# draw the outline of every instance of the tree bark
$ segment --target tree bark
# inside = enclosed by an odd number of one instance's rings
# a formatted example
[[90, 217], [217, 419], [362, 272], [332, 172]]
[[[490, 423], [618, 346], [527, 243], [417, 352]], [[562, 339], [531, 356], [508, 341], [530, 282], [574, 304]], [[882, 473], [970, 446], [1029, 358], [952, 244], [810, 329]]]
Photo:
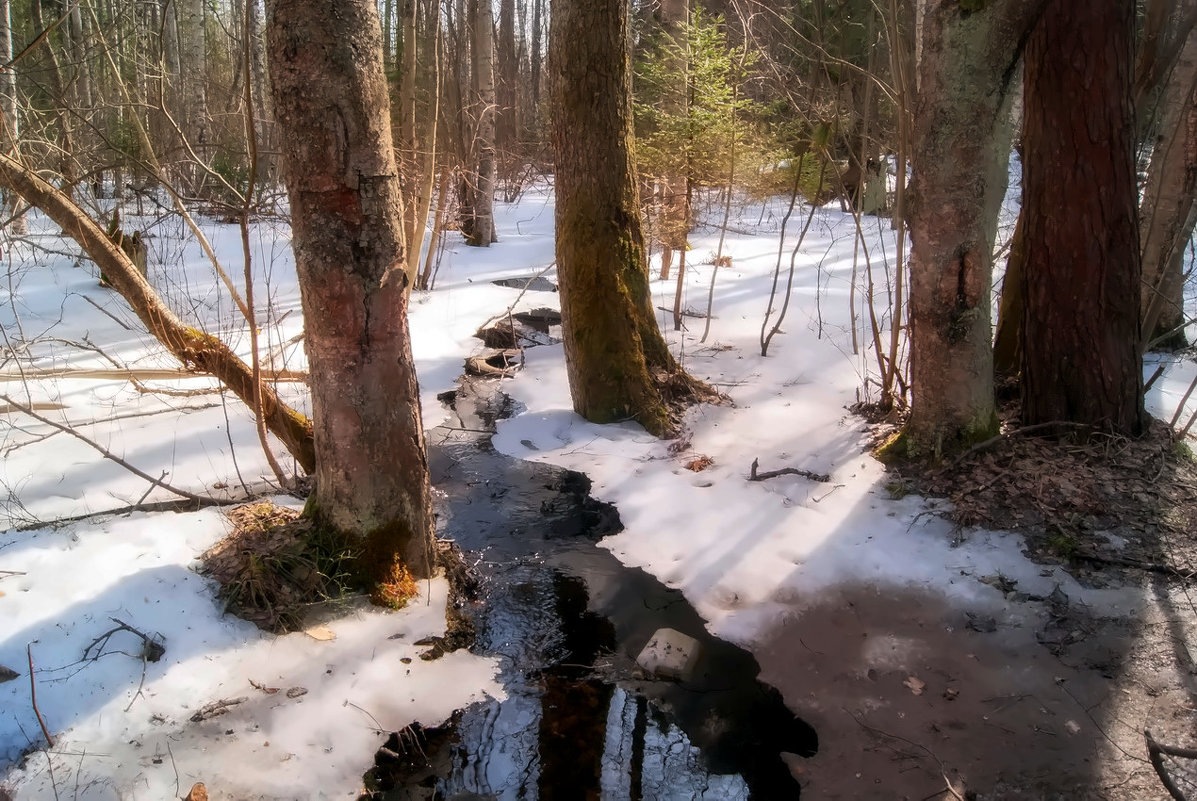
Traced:
[[1138, 434], [1143, 422], [1139, 311], [1141, 268], [1137, 220], [1132, 91], [1132, 4], [1120, 0], [1092, 0], [1081, 15], [1067, 1], [1051, 0], [1028, 42], [1025, 72], [1024, 163], [1024, 202], [1027, 214], [1024, 290], [1022, 390], [1024, 425], [1063, 421], [1107, 427], [1121, 434]]
[[1024, 39], [1046, 0], [1000, 0], [986, 3], [981, 10], [969, 11], [957, 0], [927, 0], [923, 11], [917, 99], [914, 116], [911, 195], [909, 221], [911, 237], [911, 415], [900, 442], [907, 456], [938, 458], [992, 436], [997, 430], [993, 391], [990, 297], [992, 258], [999, 206], [1006, 190], [1011, 138], [1009, 119], [1013, 92], [1012, 77]]
[[1025, 245], [1026, 212], [1024, 208], [1020, 208], [1012, 238], [1003, 281], [994, 344], [994, 367], [996, 375], [1013, 377], [1019, 373], [1022, 358], [1021, 331], [1023, 308], [1022, 286], [1025, 257]]
[[[5, 153], [16, 153], [20, 140], [20, 124], [16, 99], [16, 82], [15, 67], [11, 66], [0, 74], [0, 113], [3, 130], [0, 139]], [[13, 59], [13, 36], [10, 4], [9, 0], [0, 0], [0, 59], [6, 64]], [[23, 235], [28, 231], [24, 213], [14, 216], [9, 224], [11, 232], [17, 235]], [[14, 196], [7, 199], [3, 212], [6, 217], [17, 209], [17, 198]]]
[[515, 31], [515, 0], [500, 0], [500, 7], [497, 49], [497, 93], [496, 145], [499, 163], [499, 177], [504, 181], [510, 183], [520, 165], [517, 151], [518, 119], [518, 93], [517, 89], [518, 71]]
[[603, 423], [633, 418], [653, 434], [666, 435], [675, 428], [667, 402], [711, 392], [708, 388], [686, 375], [674, 361], [655, 322], [642, 234], [632, 152], [632, 119], [629, 50], [628, 0], [554, 0], [550, 15], [550, 88], [553, 113], [552, 134], [556, 165], [556, 248], [568, 376], [575, 410], [587, 419]]
[[267, 37], [271, 84], [286, 166], [297, 271], [300, 284], [310, 368], [316, 452], [316, 482], [308, 513], [339, 535], [358, 558], [359, 577], [377, 585], [394, 581], [401, 562], [416, 577], [432, 573], [433, 522], [428, 470], [407, 314], [408, 296], [400, 192], [389, 114], [388, 89], [381, 58], [381, 33], [375, 0], [268, 0]]
[[493, 203], [496, 175], [495, 144], [496, 103], [494, 69], [494, 23], [490, 0], [471, 0], [473, 12], [472, 71], [472, 105], [475, 111], [476, 126], [472, 151], [474, 168], [471, 209], [472, 221], [466, 235], [466, 244], [473, 246], [487, 247], [497, 240], [493, 217]]
[[1194, 198], [1197, 193], [1197, 36], [1190, 36], [1182, 50], [1162, 94], [1157, 137], [1153, 145], [1140, 210], [1140, 232], [1143, 266], [1141, 312], [1141, 327], [1145, 347], [1158, 338], [1165, 337], [1164, 344], [1171, 348], [1184, 348], [1183, 267], [1184, 250], [1193, 233]]
[[[690, 0], [663, 0], [660, 5], [661, 29], [672, 56], [667, 66], [675, 75], [675, 83], [671, 86], [663, 102], [666, 113], [683, 118], [689, 114], [688, 51], [690, 16]], [[664, 176], [661, 181], [661, 208], [660, 237], [663, 250], [660, 275], [660, 280], [667, 280], [673, 259], [673, 251], [677, 251], [680, 271], [682, 254], [687, 249], [690, 224], [690, 212], [687, 187], [688, 178], [683, 167]], [[677, 145], [688, 151], [690, 143], [682, 142]]]
[[[0, 156], [0, 182], [43, 211], [77, 242], [102, 271], [108, 283], [122, 295], [149, 331], [189, 370], [214, 376], [231, 389], [239, 398], [253, 409], [254, 387], [252, 370], [218, 339], [184, 323], [162, 302], [134, 263], [106, 233], [65, 195], [18, 162], [6, 156]], [[312, 472], [316, 465], [311, 424], [308, 419], [283, 403], [270, 385], [263, 383], [260, 389], [263, 414], [267, 427], [283, 444], [305, 471]]]
[[174, 0], [180, 3], [177, 9], [181, 86], [179, 95], [183, 110], [184, 133], [189, 139], [198, 155], [204, 158], [208, 137], [207, 125], [208, 113], [206, 89], [206, 65], [204, 15], [204, 0]]

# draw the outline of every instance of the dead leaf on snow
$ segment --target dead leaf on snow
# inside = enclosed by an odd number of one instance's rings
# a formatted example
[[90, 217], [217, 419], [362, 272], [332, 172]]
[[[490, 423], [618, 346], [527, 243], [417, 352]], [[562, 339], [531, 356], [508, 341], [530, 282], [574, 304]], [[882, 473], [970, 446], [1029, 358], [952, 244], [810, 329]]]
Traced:
[[926, 687], [926, 683], [914, 676], [910, 676], [902, 683], [909, 688], [913, 695], [922, 695]]

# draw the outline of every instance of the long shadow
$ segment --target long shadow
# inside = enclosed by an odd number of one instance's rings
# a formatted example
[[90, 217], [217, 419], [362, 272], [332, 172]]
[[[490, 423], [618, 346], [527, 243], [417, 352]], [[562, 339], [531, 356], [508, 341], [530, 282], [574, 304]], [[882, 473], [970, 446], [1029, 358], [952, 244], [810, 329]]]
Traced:
[[[33, 648], [38, 707], [52, 733], [64, 731], [92, 716], [97, 710], [117, 698], [133, 698], [142, 679], [143, 662], [139, 655], [145, 642], [125, 630], [114, 634], [103, 649], [105, 655], [97, 659], [83, 660], [84, 651], [97, 638], [116, 627], [115, 618], [151, 637], [161, 633], [165, 650], [159, 660], [144, 663], [147, 684], [195, 656], [212, 652], [214, 645], [205, 634], [180, 625], [198, 605], [215, 605], [207, 580], [177, 564], [149, 568], [122, 577], [99, 594], [81, 599], [56, 613], [18, 629], [19, 621], [11, 620], [0, 624], [0, 664], [20, 673], [18, 678], [0, 685], [0, 774], [31, 748], [45, 743], [31, 704], [26, 646]], [[5, 592], [21, 592], [20, 583], [10, 581], [4, 586]], [[69, 592], [70, 576], [61, 576], [62, 592]], [[87, 692], [80, 691], [73, 678], [86, 683]], [[52, 578], [40, 575], [38, 581], [49, 582]], [[86, 536], [103, 537], [99, 530]], [[141, 599], [154, 599], [152, 603], [140, 603]], [[57, 531], [47, 536], [62, 536]]]

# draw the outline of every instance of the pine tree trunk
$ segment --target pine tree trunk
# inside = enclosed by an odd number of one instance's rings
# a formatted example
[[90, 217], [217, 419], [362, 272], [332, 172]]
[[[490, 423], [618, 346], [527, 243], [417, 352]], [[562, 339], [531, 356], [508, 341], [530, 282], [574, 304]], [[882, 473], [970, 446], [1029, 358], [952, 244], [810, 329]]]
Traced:
[[1006, 189], [1011, 137], [1009, 118], [1014, 87], [1011, 82], [1021, 42], [1046, 0], [995, 0], [977, 11], [967, 11], [959, 0], [929, 0], [924, 5], [913, 142], [909, 222], [911, 238], [911, 414], [900, 443], [907, 456], [938, 458], [996, 434], [997, 420], [994, 403], [990, 300], [993, 249], [999, 208]]
[[381, 33], [375, 0], [269, 0], [267, 34], [272, 91], [287, 170], [295, 255], [305, 317], [316, 451], [316, 483], [308, 511], [323, 524], [339, 532], [355, 555], [361, 578], [377, 584], [394, 580], [400, 561], [417, 577], [431, 574], [433, 522], [417, 380], [411, 350], [401, 202], [390, 121], [387, 82], [381, 60]]
[[1141, 266], [1138, 240], [1131, 69], [1132, 4], [1119, 0], [1091, 0], [1080, 15], [1069, 2], [1051, 0], [1028, 42], [1025, 62], [1024, 201], [1027, 216], [1023, 322], [1022, 411], [1024, 424], [1064, 421], [1107, 427], [1121, 434], [1138, 434], [1143, 422], [1139, 311]]
[[1185, 248], [1193, 233], [1194, 199], [1197, 194], [1197, 36], [1189, 36], [1161, 96], [1157, 138], [1154, 142], [1140, 209], [1140, 233], [1143, 264], [1141, 326], [1145, 346], [1159, 337], [1168, 348], [1183, 348], [1186, 344], [1184, 333], [1183, 262]]
[[667, 348], [653, 316], [632, 156], [628, 0], [554, 0], [550, 16], [550, 88], [553, 111], [552, 137], [556, 166], [556, 248], [568, 375], [575, 411], [595, 423], [634, 419], [655, 435], [666, 435], [674, 427], [665, 401], [707, 390], [680, 370]]

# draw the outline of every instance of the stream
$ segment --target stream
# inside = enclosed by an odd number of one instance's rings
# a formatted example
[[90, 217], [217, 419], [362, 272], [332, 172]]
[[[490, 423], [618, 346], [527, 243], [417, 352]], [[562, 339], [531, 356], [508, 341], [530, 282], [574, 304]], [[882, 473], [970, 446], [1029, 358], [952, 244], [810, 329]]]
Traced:
[[[458, 711], [445, 725], [433, 729], [415, 724], [391, 736], [366, 778], [369, 798], [403, 801], [430, 799], [591, 799], [665, 801], [685, 799], [794, 799], [800, 790], [782, 754], [812, 756], [818, 748], [815, 730], [789, 712], [777, 690], [757, 680], [760, 667], [749, 652], [712, 636], [683, 595], [639, 568], [628, 567], [596, 542], [622, 528], [616, 508], [589, 497], [590, 480], [581, 473], [509, 457], [496, 452], [489, 441], [498, 420], [518, 413], [517, 404], [500, 390], [500, 381], [462, 378], [460, 389], [441, 396], [456, 415], [428, 433], [430, 467], [439, 502], [439, 536], [453, 540], [466, 566], [454, 579], [454, 624], [443, 649], [467, 645], [473, 653], [498, 658], [507, 700], [488, 700]], [[634, 658], [662, 626], [675, 629], [700, 641], [702, 653], [693, 675], [683, 682], [644, 677]]]

